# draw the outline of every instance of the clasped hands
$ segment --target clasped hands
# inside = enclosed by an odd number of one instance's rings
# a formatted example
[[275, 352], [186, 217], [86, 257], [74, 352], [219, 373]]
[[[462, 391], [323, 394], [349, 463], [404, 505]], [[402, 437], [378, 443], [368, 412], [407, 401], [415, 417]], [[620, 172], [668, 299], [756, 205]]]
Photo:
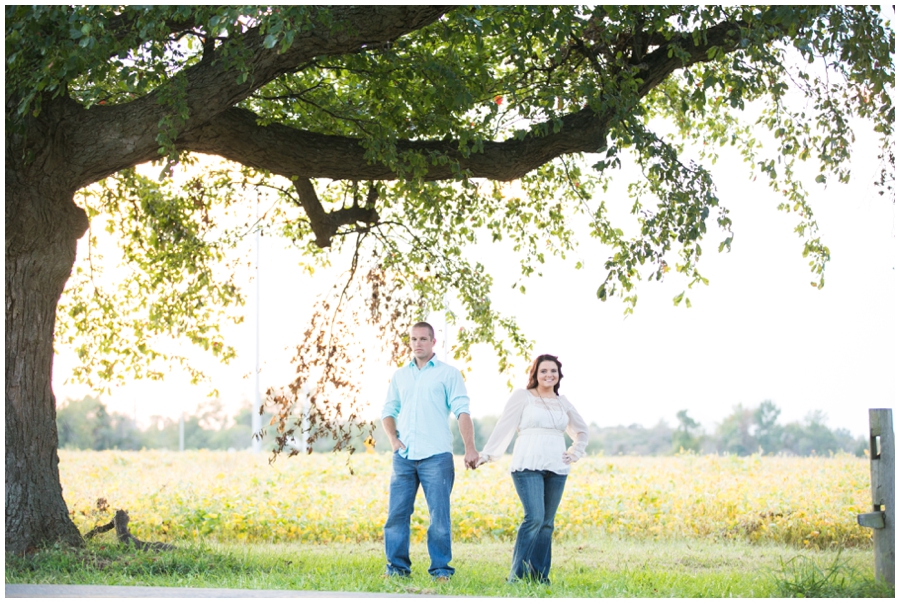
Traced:
[[[488, 461], [482, 458], [476, 450], [466, 451], [464, 461], [467, 469], [474, 469]], [[398, 439], [395, 439], [391, 441], [394, 452], [405, 449], [407, 447]]]
[[[482, 456], [476, 450], [466, 451], [464, 459], [466, 468], [474, 470], [488, 462], [487, 457]], [[562, 459], [565, 464], [569, 465], [576, 462], [577, 458], [568, 452], [564, 452], [562, 455]], [[391, 442], [395, 452], [405, 448], [405, 445], [398, 439]]]
[[475, 470], [480, 464], [483, 464], [481, 457], [477, 451], [478, 450], [472, 450], [466, 452], [464, 459], [466, 468]]
[[[475, 469], [488, 462], [487, 458], [480, 455], [476, 452], [472, 453], [466, 453], [465, 460], [466, 469]], [[564, 452], [562, 455], [562, 459], [565, 465], [570, 465], [577, 461], [576, 457], [568, 452]]]

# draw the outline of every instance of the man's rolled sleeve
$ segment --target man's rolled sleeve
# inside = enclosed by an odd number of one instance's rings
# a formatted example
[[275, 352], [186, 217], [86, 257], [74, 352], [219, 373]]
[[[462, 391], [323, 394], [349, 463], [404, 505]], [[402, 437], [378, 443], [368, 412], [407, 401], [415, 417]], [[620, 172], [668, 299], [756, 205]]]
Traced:
[[390, 382], [384, 405], [381, 412], [381, 419], [392, 417], [396, 420], [400, 413], [401, 403], [398, 389], [395, 384], [396, 376]]
[[449, 368], [453, 375], [448, 381], [448, 397], [451, 410], [458, 420], [460, 414], [470, 414], [469, 403], [470, 402], [462, 375], [457, 369], [450, 367]]

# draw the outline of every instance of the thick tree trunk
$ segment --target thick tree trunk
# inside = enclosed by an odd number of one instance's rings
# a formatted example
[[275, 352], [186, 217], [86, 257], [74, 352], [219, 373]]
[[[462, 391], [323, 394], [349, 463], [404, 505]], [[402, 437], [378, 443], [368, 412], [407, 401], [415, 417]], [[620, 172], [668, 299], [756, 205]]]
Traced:
[[53, 338], [57, 305], [74, 263], [77, 241], [87, 229], [87, 216], [73, 201], [73, 190], [52, 183], [55, 168], [64, 173], [66, 164], [54, 166], [46, 155], [20, 163], [9, 157], [10, 147], [7, 143], [6, 178], [6, 245], [5, 268], [6, 324], [6, 366], [5, 377], [6, 399], [6, 551], [19, 554], [47, 542], [63, 541], [72, 544], [82, 544], [82, 539], [68, 513], [59, 478], [57, 447], [56, 407], [51, 385], [53, 356]]

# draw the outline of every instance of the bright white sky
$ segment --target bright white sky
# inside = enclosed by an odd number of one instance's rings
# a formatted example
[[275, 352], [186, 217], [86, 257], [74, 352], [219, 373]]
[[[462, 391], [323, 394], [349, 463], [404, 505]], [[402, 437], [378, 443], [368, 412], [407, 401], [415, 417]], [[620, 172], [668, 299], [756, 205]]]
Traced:
[[[781, 422], [800, 420], [813, 410], [825, 411], [830, 428], [845, 427], [857, 436], [868, 433], [867, 408], [895, 407], [898, 388], [897, 265], [896, 208], [871, 187], [877, 172], [874, 149], [860, 148], [851, 185], [813, 188], [812, 197], [822, 239], [832, 252], [824, 290], [814, 289], [800, 240], [793, 231], [797, 217], [775, 210], [780, 200], [762, 181], [749, 182], [746, 165], [721, 161], [714, 171], [722, 201], [730, 209], [735, 235], [731, 254], [717, 254], [719, 232], [709, 232], [700, 268], [711, 284], [688, 292], [693, 308], [673, 307], [672, 299], [686, 284], [674, 275], [662, 283], [641, 282], [636, 313], [625, 319], [621, 301], [598, 302], [595, 295], [608, 253], [594, 240], [584, 240], [579, 253], [565, 261], [550, 260], [541, 279], [531, 279], [526, 296], [510, 289], [519, 264], [503, 245], [483, 245], [477, 255], [495, 276], [493, 301], [501, 311], [514, 315], [535, 344], [535, 353], [556, 353], [565, 366], [562, 389], [587, 420], [602, 426], [641, 424], [648, 427], [663, 419], [674, 427], [676, 413], [684, 408], [710, 432], [737, 404], [754, 407], [768, 398], [782, 409]], [[260, 347], [262, 387], [287, 384], [291, 376], [291, 351], [306, 326], [307, 311], [315, 293], [329, 289], [334, 279], [318, 271], [313, 278], [298, 270], [299, 253], [283, 250], [280, 242], [264, 237], [261, 254]], [[185, 376], [174, 374], [164, 383], [138, 381], [102, 398], [114, 410], [136, 415], [142, 423], [154, 414], [175, 417], [181, 411], [193, 412], [205, 399], [209, 386], [190, 387]], [[232, 409], [253, 398], [255, 300], [250, 286], [246, 323], [231, 329], [240, 355], [229, 367], [207, 366], [226, 406]], [[506, 378], [498, 376], [490, 350], [480, 350], [467, 380], [473, 417], [500, 414], [507, 397]], [[373, 404], [372, 416], [379, 410], [391, 368], [367, 367], [366, 391]], [[87, 393], [83, 387], [62, 384], [72, 359], [64, 353], [57, 357], [54, 387], [59, 401]], [[444, 342], [442, 315], [429, 317], [437, 330], [439, 356]], [[625, 196], [611, 192], [606, 199], [630, 206]], [[577, 259], [586, 266], [578, 272], [573, 268]]]

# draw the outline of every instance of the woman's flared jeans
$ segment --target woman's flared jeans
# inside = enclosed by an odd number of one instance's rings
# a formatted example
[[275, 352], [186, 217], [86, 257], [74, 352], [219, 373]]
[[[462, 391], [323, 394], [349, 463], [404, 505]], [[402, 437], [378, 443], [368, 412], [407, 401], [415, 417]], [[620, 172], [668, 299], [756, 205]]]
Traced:
[[567, 477], [547, 470], [521, 470], [512, 473], [514, 484], [523, 505], [525, 514], [523, 521], [519, 528], [514, 549], [510, 580], [526, 578], [537, 580], [541, 582], [549, 582], [549, 574], [551, 563], [552, 536], [554, 528], [554, 518], [563, 493]]

